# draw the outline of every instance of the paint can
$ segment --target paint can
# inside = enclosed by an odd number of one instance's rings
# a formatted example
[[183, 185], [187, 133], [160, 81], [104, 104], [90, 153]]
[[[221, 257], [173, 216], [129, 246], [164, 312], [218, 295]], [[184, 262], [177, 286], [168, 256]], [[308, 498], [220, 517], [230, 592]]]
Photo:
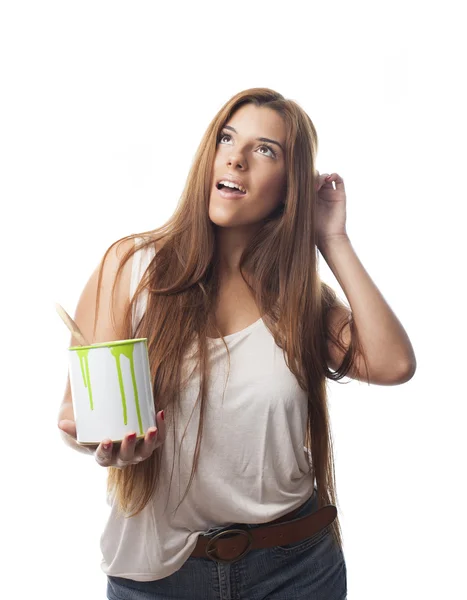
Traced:
[[73, 406], [77, 433], [77, 442], [84, 445], [96, 446], [108, 437], [115, 443], [121, 442], [127, 433], [136, 432], [138, 438], [143, 438], [148, 428], [156, 425], [156, 417], [147, 346], [147, 337], [138, 339], [121, 340], [69, 348], [69, 372]]

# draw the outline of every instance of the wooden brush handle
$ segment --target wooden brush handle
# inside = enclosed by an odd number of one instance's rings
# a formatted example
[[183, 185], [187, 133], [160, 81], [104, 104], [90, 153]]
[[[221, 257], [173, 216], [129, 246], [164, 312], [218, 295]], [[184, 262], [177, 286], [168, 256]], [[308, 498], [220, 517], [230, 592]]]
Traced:
[[78, 341], [81, 346], [89, 346], [90, 344], [83, 335], [77, 325], [74, 321], [63, 308], [60, 304], [56, 303], [56, 308], [57, 312], [73, 336]]

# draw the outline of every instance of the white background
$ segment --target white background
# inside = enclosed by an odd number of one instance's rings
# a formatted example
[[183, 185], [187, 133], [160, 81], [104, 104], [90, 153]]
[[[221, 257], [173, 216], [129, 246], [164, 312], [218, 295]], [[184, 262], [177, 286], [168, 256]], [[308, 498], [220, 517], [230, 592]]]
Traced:
[[[465, 598], [465, 445], [465, 295], [465, 165], [466, 155], [465, 32], [460, 15], [461, 2], [308, 2], [162, 3], [142, 1], [21, 2], [9, 0], [0, 8], [0, 157], [2, 316], [1, 398], [2, 501], [2, 590], [11, 590], [4, 598], [104, 599], [106, 580], [100, 569], [99, 539], [109, 511], [105, 499], [105, 468], [62, 444], [56, 422], [66, 380], [69, 334], [53, 308], [58, 301], [73, 315], [83, 286], [108, 246], [117, 238], [161, 225], [173, 213], [201, 137], [213, 116], [232, 95], [248, 87], [268, 86], [297, 101], [308, 112], [319, 134], [318, 171], [342, 175], [347, 191], [348, 233], [359, 258], [406, 329], [415, 349], [418, 365], [414, 379], [402, 386], [382, 387], [355, 382], [329, 385], [339, 499], [345, 546], [350, 600]], [[344, 298], [336, 279], [321, 258], [321, 276]]]

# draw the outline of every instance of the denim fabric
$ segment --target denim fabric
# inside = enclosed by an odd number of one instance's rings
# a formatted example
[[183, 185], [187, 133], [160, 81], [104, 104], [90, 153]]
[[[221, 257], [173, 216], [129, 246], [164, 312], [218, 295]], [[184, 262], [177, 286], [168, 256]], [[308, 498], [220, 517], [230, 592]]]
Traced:
[[[243, 559], [231, 564], [218, 563], [208, 558], [189, 558], [176, 573], [163, 579], [147, 582], [140, 582], [108, 575], [107, 596], [109, 600], [322, 600], [345, 600], [347, 596], [347, 578], [344, 554], [336, 544], [329, 526], [311, 537], [296, 543], [283, 546], [250, 551]], [[316, 488], [314, 493], [293, 518], [304, 516], [317, 510]], [[228, 527], [210, 529], [210, 535]], [[251, 529], [262, 525], [248, 525]]]

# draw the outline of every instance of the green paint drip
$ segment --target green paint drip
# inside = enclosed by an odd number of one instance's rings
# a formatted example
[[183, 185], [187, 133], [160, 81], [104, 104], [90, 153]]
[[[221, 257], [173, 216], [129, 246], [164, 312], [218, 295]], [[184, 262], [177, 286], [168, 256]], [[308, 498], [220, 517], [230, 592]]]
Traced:
[[[122, 401], [124, 425], [128, 424], [126, 399], [123, 382], [120, 360], [120, 356], [123, 355], [129, 359], [137, 414], [140, 431], [140, 435], [144, 435], [141, 415], [139, 401], [135, 371], [133, 354], [134, 348], [134, 344], [124, 344], [126, 345], [114, 346], [109, 348], [116, 361], [117, 371]], [[81, 371], [84, 384], [88, 391], [90, 405], [90, 409], [94, 410], [92, 391], [89, 368], [88, 355], [91, 347], [85, 348], [74, 348], [79, 358]]]
[[85, 349], [77, 350], [77, 353], [79, 357], [82, 376], [85, 387], [88, 389], [88, 393], [90, 402], [90, 409], [92, 410], [94, 409], [93, 404], [92, 391], [90, 379], [88, 359], [89, 348]]
[[121, 394], [123, 410], [123, 414], [124, 424], [127, 425], [127, 413], [126, 398], [124, 390], [122, 372], [121, 373], [120, 356], [123, 355], [129, 359], [133, 386], [138, 422], [140, 430], [140, 435], [144, 435], [140, 410], [138, 393], [135, 373], [133, 353], [134, 349], [134, 344], [130, 344], [128, 345], [116, 346], [111, 348], [110, 350], [116, 361], [119, 383]]

